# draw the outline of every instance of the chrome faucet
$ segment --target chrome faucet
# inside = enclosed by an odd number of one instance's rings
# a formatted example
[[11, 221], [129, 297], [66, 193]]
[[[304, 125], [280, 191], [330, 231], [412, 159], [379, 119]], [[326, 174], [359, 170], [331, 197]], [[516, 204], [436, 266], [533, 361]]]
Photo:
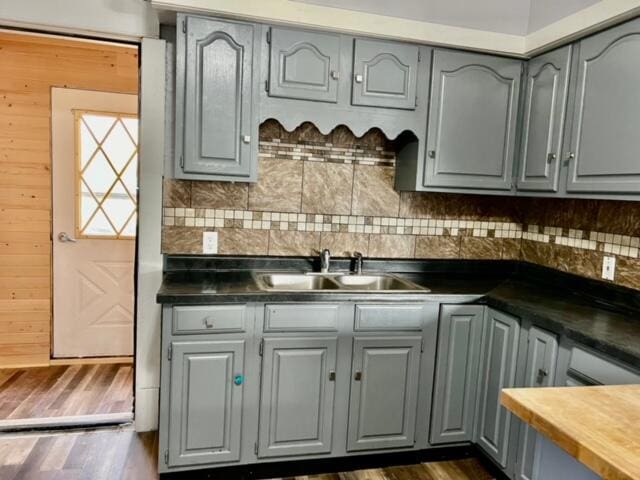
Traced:
[[362, 274], [363, 264], [363, 254], [357, 251], [353, 253], [353, 255], [355, 259], [355, 274], [360, 275]]
[[330, 254], [331, 256], [329, 249], [323, 249], [320, 255], [321, 269], [321, 273], [327, 273], [329, 272], [330, 264]]

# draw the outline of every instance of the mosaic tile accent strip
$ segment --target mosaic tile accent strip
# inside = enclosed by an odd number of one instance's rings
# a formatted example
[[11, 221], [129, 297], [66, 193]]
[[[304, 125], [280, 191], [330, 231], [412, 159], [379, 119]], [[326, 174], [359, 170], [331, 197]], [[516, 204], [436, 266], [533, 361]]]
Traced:
[[395, 166], [396, 160], [396, 154], [392, 151], [386, 151], [381, 147], [366, 148], [362, 146], [338, 146], [331, 143], [316, 143], [312, 142], [298, 143], [289, 143], [283, 142], [276, 138], [269, 140], [259, 140], [259, 159], [274, 158], [292, 160], [303, 160], [307, 161], [376, 166]]

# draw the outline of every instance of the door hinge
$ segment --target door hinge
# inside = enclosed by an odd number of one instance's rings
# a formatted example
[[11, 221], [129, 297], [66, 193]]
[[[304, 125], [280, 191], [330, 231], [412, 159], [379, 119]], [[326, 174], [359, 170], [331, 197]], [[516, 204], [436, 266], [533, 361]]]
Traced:
[[268, 29], [266, 33], [266, 40], [269, 45], [271, 42], [271, 29]]
[[269, 90], [269, 80], [265, 80], [265, 90], [268, 94]]
[[184, 168], [184, 158], [182, 154], [180, 157], [180, 167], [183, 168]]
[[422, 61], [421, 60], [421, 52], [422, 51], [418, 50], [418, 62]]
[[416, 95], [415, 100], [415, 105], [417, 108], [418, 104], [418, 95]]
[[258, 455], [258, 444], [256, 441], [254, 444], [254, 451], [255, 455]]
[[264, 351], [264, 339], [263, 337], [260, 341], [259, 348], [259, 355], [262, 356]]
[[170, 360], [172, 359], [172, 345], [171, 343], [168, 347], [167, 352], [167, 359]]
[[168, 465], [169, 457], [169, 451], [167, 450], [165, 450], [164, 455], [164, 461], [166, 465]]
[[424, 337], [421, 341], [421, 343], [420, 350], [422, 354], [424, 351]]
[[186, 33], [186, 24], [185, 20], [182, 20], [182, 32], [185, 33]]

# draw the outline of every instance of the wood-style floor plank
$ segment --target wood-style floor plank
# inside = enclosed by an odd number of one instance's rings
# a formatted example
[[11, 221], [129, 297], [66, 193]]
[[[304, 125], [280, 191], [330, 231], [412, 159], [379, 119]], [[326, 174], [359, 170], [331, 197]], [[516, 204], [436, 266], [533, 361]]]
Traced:
[[99, 364], [89, 365], [75, 364], [71, 365], [13, 369], [0, 369], [0, 420], [10, 420], [117, 413], [128, 413], [132, 412], [133, 396], [133, 369], [131, 364]]

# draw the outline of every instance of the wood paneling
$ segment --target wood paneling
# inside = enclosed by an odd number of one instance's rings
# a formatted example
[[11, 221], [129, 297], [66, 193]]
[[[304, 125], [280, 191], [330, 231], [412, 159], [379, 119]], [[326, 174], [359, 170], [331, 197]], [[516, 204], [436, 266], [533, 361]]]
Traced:
[[0, 157], [0, 332], [2, 336], [0, 352], [0, 366], [48, 364], [50, 356], [51, 288], [51, 154], [50, 150], [51, 86], [134, 94], [138, 93], [138, 48], [95, 42], [88, 42], [52, 37], [0, 32]]

